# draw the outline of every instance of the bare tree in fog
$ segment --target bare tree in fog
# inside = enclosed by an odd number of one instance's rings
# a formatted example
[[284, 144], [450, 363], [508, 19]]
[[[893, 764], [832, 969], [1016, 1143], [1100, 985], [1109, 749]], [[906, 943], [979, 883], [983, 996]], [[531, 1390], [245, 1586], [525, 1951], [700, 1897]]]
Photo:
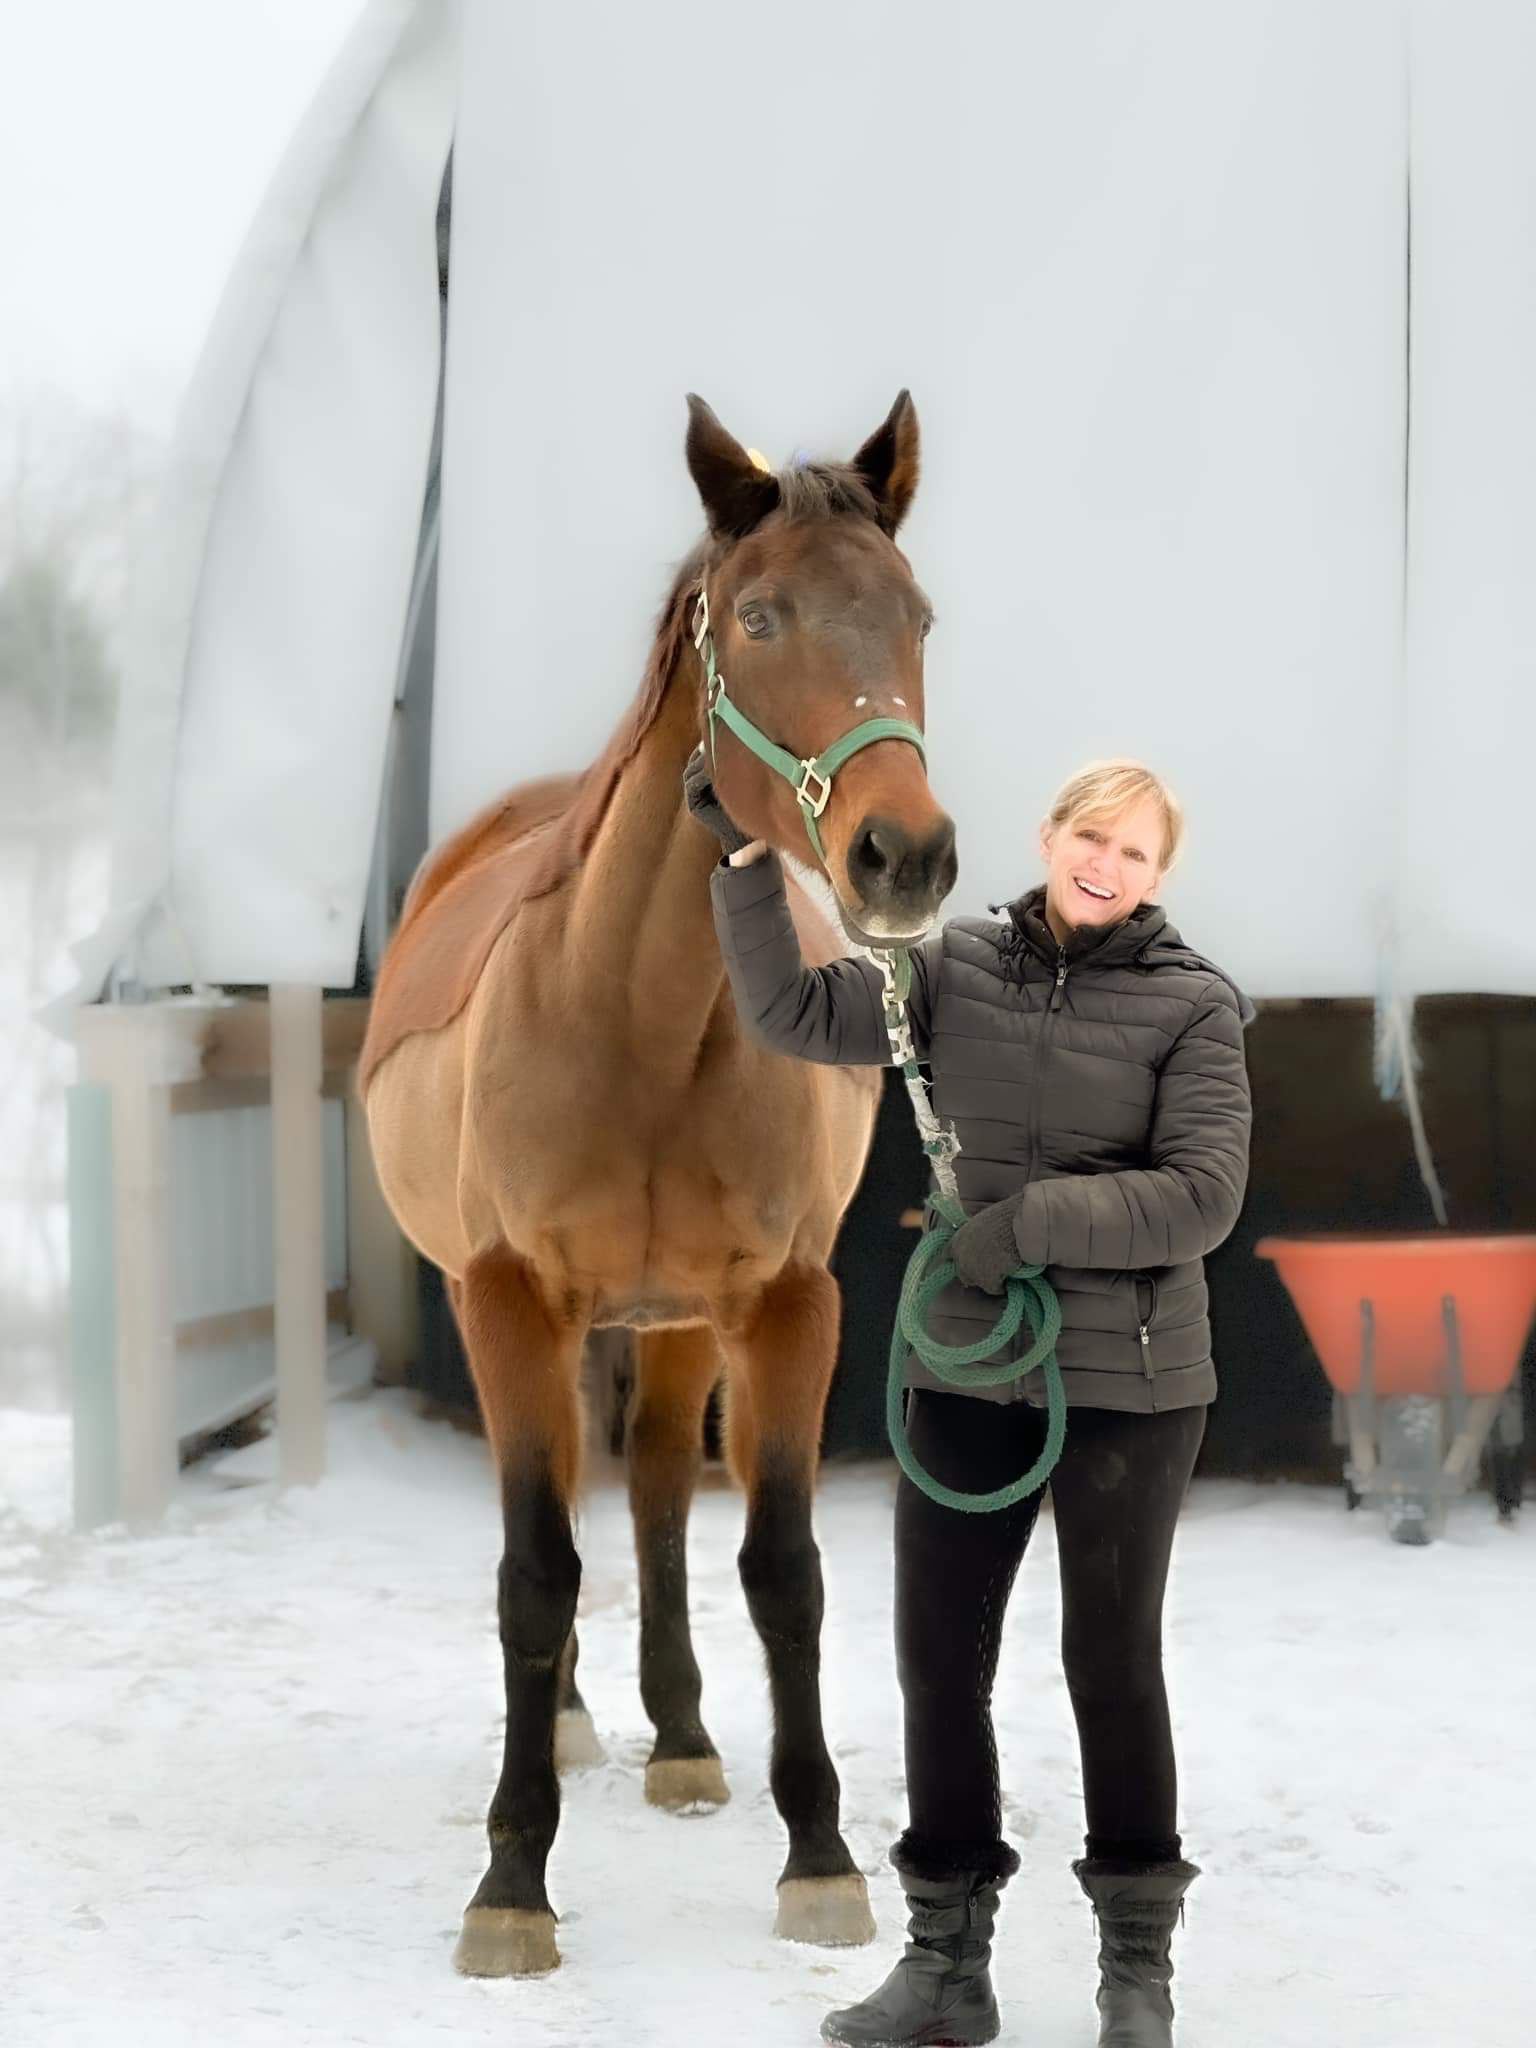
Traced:
[[95, 417], [54, 398], [0, 407], [0, 1400], [62, 1395], [65, 1161], [62, 1096], [71, 1055], [33, 1021], [33, 1013], [68, 977], [68, 947], [96, 921], [104, 906], [107, 877], [106, 822], [119, 655], [134, 552], [152, 487], [158, 451], [126, 421]]

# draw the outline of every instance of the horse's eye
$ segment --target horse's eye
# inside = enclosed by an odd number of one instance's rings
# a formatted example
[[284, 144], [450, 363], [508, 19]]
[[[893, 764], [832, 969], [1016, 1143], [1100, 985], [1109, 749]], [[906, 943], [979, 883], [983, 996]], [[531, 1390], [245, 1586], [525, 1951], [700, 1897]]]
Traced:
[[770, 625], [768, 614], [761, 607], [749, 606], [739, 614], [740, 622], [749, 636], [758, 637], [768, 632]]
[[920, 630], [920, 640], [926, 640], [932, 630], [933, 620], [931, 616], [925, 616], [921, 623]]

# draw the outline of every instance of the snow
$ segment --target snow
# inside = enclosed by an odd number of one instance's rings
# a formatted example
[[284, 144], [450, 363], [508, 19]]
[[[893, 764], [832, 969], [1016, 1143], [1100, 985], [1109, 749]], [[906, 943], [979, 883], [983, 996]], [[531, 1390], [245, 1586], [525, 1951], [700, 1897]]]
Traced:
[[[874, 1949], [834, 1953], [777, 1944], [769, 1931], [783, 1836], [765, 1786], [767, 1711], [760, 1656], [734, 1577], [742, 1501], [711, 1473], [693, 1513], [690, 1556], [706, 1718], [724, 1757], [734, 1801], [705, 1819], [650, 1810], [640, 1788], [648, 1735], [635, 1680], [637, 1603], [623, 1490], [610, 1467], [596, 1467], [583, 1518], [582, 1683], [609, 1754], [606, 1764], [569, 1778], [551, 1877], [565, 1967], [543, 1981], [474, 1983], [450, 1967], [460, 1911], [482, 1873], [482, 1819], [499, 1760], [500, 1676], [492, 1610], [498, 1522], [486, 1449], [384, 1391], [331, 1410], [331, 1474], [306, 1492], [193, 1469], [162, 1529], [79, 1536], [67, 1528], [67, 1421], [0, 1412], [0, 1629], [7, 1685], [0, 1767], [1, 2038], [9, 2048], [288, 2044], [671, 2044], [703, 2034], [770, 2047], [814, 2041], [821, 2012], [872, 1987], [899, 1945], [898, 1895], [883, 1852], [905, 1818], [888, 1603], [892, 1467], [829, 1467], [817, 1511], [828, 1588], [825, 1700], [850, 1846], [869, 1875], [882, 1934]], [[1177, 1953], [1182, 2048], [1286, 2048], [1312, 2040], [1369, 2048], [1514, 2048], [1529, 2026], [1536, 1764], [1535, 1532], [1499, 1528], [1482, 1497], [1455, 1511], [1447, 1539], [1423, 1552], [1393, 1546], [1369, 1511], [1348, 1517], [1332, 1490], [1198, 1483], [1181, 1529], [1167, 1633], [1189, 1852], [1203, 1867]], [[1008, 1827], [1025, 1860], [1006, 1902], [997, 1975], [1007, 2039], [1092, 2048], [1093, 1929], [1067, 1865], [1080, 1848], [1079, 1765], [1057, 1655], [1053, 1531], [1046, 1515], [1014, 1600], [997, 1691]]]

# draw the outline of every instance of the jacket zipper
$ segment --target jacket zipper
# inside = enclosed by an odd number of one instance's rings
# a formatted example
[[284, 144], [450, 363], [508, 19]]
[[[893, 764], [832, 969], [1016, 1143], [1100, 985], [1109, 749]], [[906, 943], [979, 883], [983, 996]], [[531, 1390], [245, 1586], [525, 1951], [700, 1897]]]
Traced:
[[1055, 981], [1047, 1006], [1036, 1057], [1036, 1069], [1033, 1080], [1026, 1184], [1035, 1180], [1040, 1148], [1040, 1131], [1044, 1065], [1054, 1017], [1061, 1004], [1068, 967], [1064, 946], [1059, 946]]
[[1153, 1275], [1145, 1275], [1151, 1294], [1151, 1301], [1146, 1318], [1138, 1323], [1144, 1373], [1150, 1382], [1154, 1376], [1150, 1355], [1150, 1326], [1155, 1319], [1157, 1304], [1157, 1282]]
[[[1037, 1067], [1034, 1079], [1029, 1156], [1029, 1179], [1033, 1180], [1038, 1156], [1044, 1062], [1056, 1013], [1061, 1009], [1068, 970], [1065, 946], [1059, 946], [1054, 983], [1048, 1002], [1037, 1055]], [[1155, 1277], [1146, 1275], [1151, 1295], [1151, 1302], [1145, 1319], [1138, 1324], [1143, 1370], [1150, 1384], [1154, 1379], [1150, 1350], [1150, 1328], [1156, 1317], [1158, 1288]]]

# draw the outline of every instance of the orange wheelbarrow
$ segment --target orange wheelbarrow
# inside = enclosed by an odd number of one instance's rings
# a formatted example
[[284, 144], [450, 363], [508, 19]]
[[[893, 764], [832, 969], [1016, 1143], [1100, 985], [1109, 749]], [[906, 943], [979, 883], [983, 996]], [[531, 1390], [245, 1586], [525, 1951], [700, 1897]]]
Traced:
[[1513, 1520], [1523, 1493], [1523, 1433], [1518, 1366], [1536, 1308], [1536, 1236], [1434, 1234], [1265, 1238], [1254, 1249], [1277, 1266], [1334, 1391], [1334, 1440], [1347, 1448], [1344, 1489], [1351, 1509], [1365, 1497], [1383, 1501], [1389, 1534], [1399, 1542], [1426, 1544], [1443, 1530], [1449, 1499], [1465, 1491], [1477, 1473], [1485, 1447], [1490, 1447], [1494, 1490], [1501, 1520]]

